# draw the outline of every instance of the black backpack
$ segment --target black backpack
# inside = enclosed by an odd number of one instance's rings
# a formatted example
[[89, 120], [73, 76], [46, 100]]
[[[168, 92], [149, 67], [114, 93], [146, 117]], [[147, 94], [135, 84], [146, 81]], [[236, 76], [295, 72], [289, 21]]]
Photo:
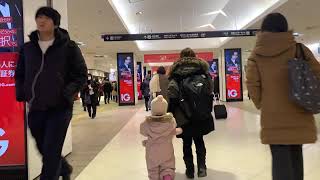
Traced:
[[191, 121], [199, 121], [206, 120], [212, 117], [213, 101], [212, 85], [213, 83], [210, 75], [206, 74], [194, 74], [194, 75], [187, 77], [179, 81], [180, 98], [180, 102], [179, 104], [181, 109], [185, 115], [186, 118]]

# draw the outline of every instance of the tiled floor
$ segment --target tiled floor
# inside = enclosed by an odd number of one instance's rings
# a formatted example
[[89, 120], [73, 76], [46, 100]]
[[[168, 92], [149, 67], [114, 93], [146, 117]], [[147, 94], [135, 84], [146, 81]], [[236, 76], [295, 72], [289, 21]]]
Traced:
[[[252, 106], [249, 101], [244, 103], [237, 103], [229, 104], [229, 116], [228, 120], [224, 120], [216, 121], [216, 131], [205, 137], [207, 148], [207, 155], [208, 177], [201, 179], [206, 180], [271, 180], [271, 159], [268, 146], [261, 145], [259, 137], [259, 114]], [[110, 127], [102, 127], [102, 124], [108, 123], [108, 119], [116, 118], [119, 112], [119, 117], [125, 117], [130, 120], [120, 131], [101, 151], [86, 167], [75, 180], [109, 180], [113, 179], [120, 180], [148, 180], [144, 156], [144, 149], [140, 142], [144, 139], [139, 133], [139, 125], [147, 114], [142, 107], [138, 110], [126, 107], [112, 111], [113, 117], [108, 117], [108, 113], [104, 114], [102, 113], [100, 118], [93, 122], [98, 124], [89, 132], [102, 131], [101, 128], [105, 131], [111, 131]], [[306, 180], [318, 180], [320, 177], [320, 143], [312, 145], [307, 145], [304, 147]], [[176, 180], [185, 180], [184, 171], [184, 164], [182, 158], [182, 144], [180, 139], [175, 139], [174, 142], [176, 158]], [[97, 137], [91, 140], [101, 141], [102, 137]], [[139, 111], [136, 113], [132, 112]]]

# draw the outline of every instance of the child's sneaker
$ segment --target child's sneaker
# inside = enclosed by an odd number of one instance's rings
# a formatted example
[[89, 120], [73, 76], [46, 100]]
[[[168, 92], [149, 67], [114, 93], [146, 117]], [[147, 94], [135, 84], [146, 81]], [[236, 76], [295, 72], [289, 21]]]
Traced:
[[173, 180], [171, 176], [169, 175], [167, 175], [163, 177], [163, 180]]

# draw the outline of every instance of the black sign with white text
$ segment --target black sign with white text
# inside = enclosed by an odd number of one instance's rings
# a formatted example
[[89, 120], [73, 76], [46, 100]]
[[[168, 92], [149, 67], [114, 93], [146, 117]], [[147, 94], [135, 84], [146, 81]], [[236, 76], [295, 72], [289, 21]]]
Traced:
[[215, 31], [193, 32], [182, 32], [164, 33], [160, 33], [138, 34], [111, 34], [101, 35], [105, 42], [106, 41], [125, 41], [146, 40], [162, 40], [183, 39], [187, 39], [208, 38], [229, 37], [238, 37], [251, 36], [255, 36], [258, 30], [259, 29], [250, 29], [246, 30], [235, 30]]

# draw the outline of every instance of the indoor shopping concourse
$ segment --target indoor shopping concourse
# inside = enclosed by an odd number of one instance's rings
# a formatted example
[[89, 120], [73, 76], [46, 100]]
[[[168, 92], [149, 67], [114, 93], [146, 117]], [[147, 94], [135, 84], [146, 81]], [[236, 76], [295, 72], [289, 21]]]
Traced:
[[[107, 110], [93, 121], [89, 120], [85, 117], [77, 119], [73, 124], [73, 131], [82, 131], [74, 137], [75, 145], [73, 153], [68, 158], [76, 171], [73, 175], [76, 180], [83, 180], [96, 179], [107, 180], [112, 179], [148, 180], [146, 166], [144, 157], [145, 151], [142, 145], [144, 137], [140, 135], [139, 130], [140, 124], [144, 119], [147, 114], [141, 104], [134, 109], [131, 107], [122, 107], [115, 110]], [[227, 120], [220, 120], [216, 121], [216, 131], [205, 137], [207, 148], [207, 157], [208, 177], [200, 179], [207, 180], [271, 180], [271, 157], [269, 147], [261, 144], [259, 137], [260, 126], [259, 121], [260, 118], [259, 113], [247, 99], [244, 103], [232, 103], [228, 104], [229, 116]], [[320, 143], [304, 146], [305, 170], [305, 180], [317, 180], [320, 176], [319, 172], [320, 160]], [[187, 180], [184, 174], [185, 168], [182, 156], [182, 143], [181, 139], [174, 139], [174, 143], [177, 167], [176, 174], [176, 180]], [[105, 131], [100, 130], [105, 123]], [[317, 121], [319, 126], [320, 117], [318, 116]]]
[[0, 0], [0, 180], [186, 180], [190, 179], [213, 180], [320, 180], [320, 20], [320, 0], [121, 0]]

